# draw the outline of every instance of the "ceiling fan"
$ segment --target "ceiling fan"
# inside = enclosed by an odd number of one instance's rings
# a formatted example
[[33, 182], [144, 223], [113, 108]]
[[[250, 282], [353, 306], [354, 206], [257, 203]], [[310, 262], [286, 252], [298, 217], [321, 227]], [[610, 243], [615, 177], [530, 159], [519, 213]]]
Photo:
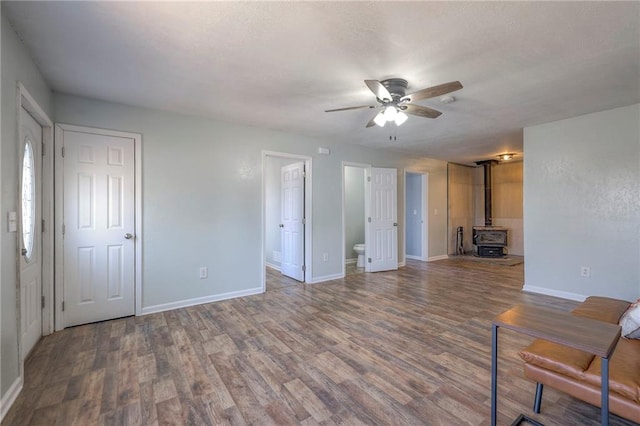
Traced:
[[366, 124], [367, 128], [377, 125], [382, 127], [388, 122], [393, 122], [399, 126], [405, 122], [408, 118], [407, 114], [428, 118], [437, 118], [442, 112], [424, 106], [413, 104], [412, 102], [443, 95], [463, 88], [462, 84], [458, 81], [451, 82], [426, 88], [407, 95], [405, 94], [408, 83], [406, 80], [398, 78], [393, 78], [380, 81], [376, 80], [364, 80], [367, 87], [375, 94], [378, 105], [362, 105], [335, 109], [325, 110], [325, 112], [333, 112], [368, 108], [381, 110]]

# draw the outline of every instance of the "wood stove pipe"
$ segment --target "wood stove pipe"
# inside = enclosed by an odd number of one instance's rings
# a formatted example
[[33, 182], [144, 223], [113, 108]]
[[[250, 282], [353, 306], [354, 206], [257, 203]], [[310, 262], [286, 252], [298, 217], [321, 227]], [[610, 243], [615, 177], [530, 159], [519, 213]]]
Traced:
[[484, 210], [485, 226], [492, 226], [492, 192], [491, 188], [492, 176], [492, 168], [493, 164], [498, 162], [495, 160], [488, 160], [484, 161], [480, 161], [475, 163], [479, 166], [483, 166], [484, 176]]

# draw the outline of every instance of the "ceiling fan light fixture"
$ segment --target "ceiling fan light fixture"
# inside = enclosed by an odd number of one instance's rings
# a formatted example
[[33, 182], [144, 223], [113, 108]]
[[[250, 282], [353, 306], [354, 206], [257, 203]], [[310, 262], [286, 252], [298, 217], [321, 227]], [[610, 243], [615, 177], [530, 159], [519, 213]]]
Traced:
[[408, 115], [401, 111], [398, 111], [394, 120], [396, 125], [399, 126], [403, 124], [408, 118]]
[[385, 116], [386, 121], [390, 122], [395, 121], [396, 117], [398, 113], [397, 107], [392, 105], [393, 106], [387, 106], [384, 113], [384, 118]]
[[383, 128], [387, 120], [383, 111], [381, 111], [374, 117], [373, 121], [374, 119], [375, 124]]

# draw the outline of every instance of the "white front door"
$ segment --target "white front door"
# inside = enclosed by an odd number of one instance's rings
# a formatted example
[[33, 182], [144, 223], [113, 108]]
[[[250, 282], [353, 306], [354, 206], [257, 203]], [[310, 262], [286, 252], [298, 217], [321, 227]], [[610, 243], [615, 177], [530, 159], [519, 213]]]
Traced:
[[64, 327], [132, 315], [135, 310], [135, 177], [134, 139], [102, 134], [96, 129], [87, 129], [87, 132], [63, 130], [64, 166], [63, 178], [64, 204]]
[[304, 203], [304, 165], [303, 161], [281, 167], [281, 248], [282, 252], [281, 271], [285, 275], [300, 281], [304, 281]]
[[29, 353], [42, 334], [42, 309], [41, 305], [42, 287], [42, 197], [41, 193], [42, 183], [42, 128], [30, 114], [22, 107], [21, 112], [22, 161], [21, 166], [21, 188], [20, 192], [21, 206], [21, 239], [20, 278], [21, 330], [24, 358]]
[[397, 170], [393, 168], [371, 168], [370, 203], [370, 211], [369, 236], [367, 240], [366, 254], [368, 265], [367, 270], [371, 272], [394, 270], [398, 269], [397, 216]]

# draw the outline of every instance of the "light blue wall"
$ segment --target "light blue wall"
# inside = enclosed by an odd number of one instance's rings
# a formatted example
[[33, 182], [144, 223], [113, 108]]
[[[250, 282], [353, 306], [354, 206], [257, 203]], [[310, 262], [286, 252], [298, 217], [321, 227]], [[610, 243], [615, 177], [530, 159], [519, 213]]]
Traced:
[[[576, 298], [592, 295], [599, 295], [634, 300], [640, 297], [640, 104], [591, 114], [524, 129], [524, 215], [525, 289]], [[590, 266], [591, 278], [581, 277], [581, 266]]]
[[354, 244], [364, 244], [365, 240], [365, 169], [360, 167], [346, 166], [344, 171], [345, 177], [345, 260], [356, 259], [357, 255], [353, 250]]
[[51, 92], [28, 53], [3, 15], [0, 22], [1, 30], [1, 155], [1, 206], [0, 210], [1, 290], [0, 312], [1, 320], [0, 339], [1, 343], [0, 354], [0, 390], [2, 397], [19, 376], [18, 345], [18, 334], [16, 316], [16, 272], [17, 254], [16, 242], [17, 234], [7, 232], [7, 211], [17, 211], [18, 166], [19, 162], [17, 116], [17, 84], [19, 80], [35, 99], [43, 110], [51, 117]]
[[413, 173], [407, 173], [406, 192], [406, 210], [405, 214], [406, 218], [406, 255], [419, 257], [423, 256], [422, 251], [422, 234], [421, 236], [423, 211], [422, 200], [422, 175]]
[[[260, 267], [261, 251], [261, 151], [265, 150], [312, 156], [313, 234], [313, 279], [321, 279], [341, 274], [342, 269], [342, 196], [341, 191], [342, 161], [363, 162], [383, 167], [397, 167], [401, 177], [403, 166], [438, 174], [445, 174], [445, 163], [351, 145], [344, 141], [331, 141], [149, 109], [133, 107], [55, 93], [54, 104], [57, 122], [142, 133], [143, 238], [143, 307], [151, 307], [201, 297], [259, 288], [263, 272]], [[446, 209], [446, 187], [433, 189], [443, 196], [435, 202]], [[209, 280], [199, 280], [198, 273], [199, 266], [209, 266]], [[317, 155], [318, 146], [331, 147], [331, 156]], [[404, 217], [404, 200], [399, 196], [399, 216]], [[404, 238], [400, 242], [400, 258], [404, 259]], [[399, 195], [403, 193], [403, 179], [400, 179]], [[323, 261], [323, 253], [328, 253], [329, 261]]]

